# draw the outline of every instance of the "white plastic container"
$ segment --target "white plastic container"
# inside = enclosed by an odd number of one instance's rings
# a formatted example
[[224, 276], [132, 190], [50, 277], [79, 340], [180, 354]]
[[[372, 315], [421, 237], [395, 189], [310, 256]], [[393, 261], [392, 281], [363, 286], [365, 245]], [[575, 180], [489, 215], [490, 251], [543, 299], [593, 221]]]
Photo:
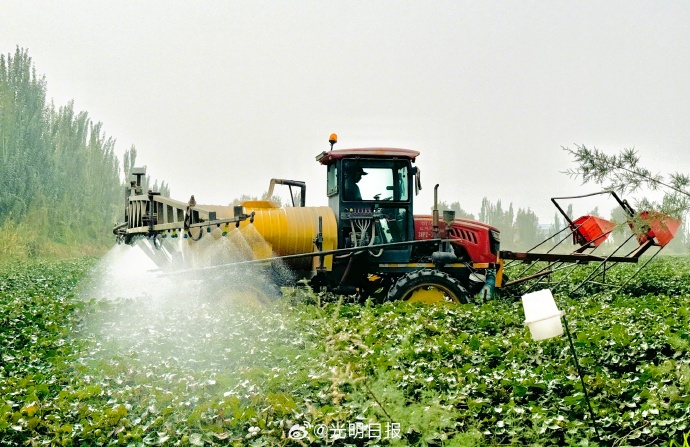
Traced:
[[565, 313], [559, 310], [556, 304], [553, 296], [550, 290], [546, 289], [535, 292], [526, 294], [522, 296], [523, 307], [525, 314], [525, 324], [529, 327], [532, 337], [535, 341], [542, 340], [562, 335], [563, 329], [561, 318]]

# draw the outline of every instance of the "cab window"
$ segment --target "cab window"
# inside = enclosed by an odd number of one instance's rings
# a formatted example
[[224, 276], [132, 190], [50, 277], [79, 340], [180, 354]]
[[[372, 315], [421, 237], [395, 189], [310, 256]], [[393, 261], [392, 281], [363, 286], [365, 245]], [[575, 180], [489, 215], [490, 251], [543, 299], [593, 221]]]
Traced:
[[328, 166], [327, 175], [327, 196], [330, 197], [338, 193], [338, 185], [337, 181], [338, 173], [337, 164], [332, 164]]
[[363, 160], [344, 160], [343, 164], [345, 196], [343, 200], [350, 201], [360, 200], [367, 201], [406, 201], [410, 198], [408, 192], [409, 166], [404, 162], [379, 162]]

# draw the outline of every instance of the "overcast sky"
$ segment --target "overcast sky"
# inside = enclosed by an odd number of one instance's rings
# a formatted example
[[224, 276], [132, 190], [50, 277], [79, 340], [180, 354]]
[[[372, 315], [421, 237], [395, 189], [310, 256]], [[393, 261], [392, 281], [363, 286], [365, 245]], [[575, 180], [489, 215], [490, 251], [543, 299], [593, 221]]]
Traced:
[[185, 200], [194, 193], [198, 202], [224, 204], [243, 194], [261, 195], [272, 177], [307, 181], [307, 205], [325, 205], [325, 170], [313, 158], [328, 146], [329, 133], [339, 134], [338, 148], [380, 146], [419, 149], [424, 188], [417, 200], [417, 211], [429, 211], [435, 182], [440, 184], [440, 199], [460, 202], [467, 211], [478, 213], [482, 196], [534, 210], [545, 223], [553, 220], [549, 197], [597, 191], [596, 185], [581, 185], [558, 172], [573, 166], [561, 147], [582, 144], [612, 151], [635, 146], [646, 165], [661, 171], [690, 172], [690, 1], [519, 1], [242, 1], [3, 1], [0, 10], [0, 51], [7, 54], [19, 47], [28, 49], [38, 73], [46, 76], [49, 97], [60, 107], [73, 98], [76, 107], [102, 123], [107, 135], [116, 138], [119, 155], [134, 144], [150, 176], [168, 181], [174, 198]]

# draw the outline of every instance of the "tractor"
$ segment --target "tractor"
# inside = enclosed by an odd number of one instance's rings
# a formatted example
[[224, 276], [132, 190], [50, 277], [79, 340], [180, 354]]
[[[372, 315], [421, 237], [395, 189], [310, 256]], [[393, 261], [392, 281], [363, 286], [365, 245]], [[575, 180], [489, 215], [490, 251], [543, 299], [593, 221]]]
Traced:
[[[555, 247], [570, 237], [577, 248], [566, 253], [530, 251], [522, 253], [500, 250], [500, 230], [485, 223], [456, 217], [453, 211], [438, 211], [438, 183], [434, 188], [434, 207], [431, 214], [415, 214], [414, 197], [422, 187], [420, 171], [414, 164], [420, 153], [411, 149], [379, 148], [334, 149], [338, 137], [333, 133], [329, 139], [330, 149], [317, 155], [315, 160], [326, 169], [326, 192], [328, 206], [306, 207], [306, 183], [297, 180], [271, 179], [266, 197], [273, 197], [275, 186], [289, 187], [293, 206], [282, 206], [271, 200], [250, 200], [236, 206], [200, 205], [193, 195], [187, 203], [164, 197], [154, 191], [143, 192], [141, 184], [146, 169], [134, 168], [125, 199], [125, 220], [112, 230], [119, 242], [139, 245], [158, 266], [181, 275], [194, 271], [240, 273], [249, 266], [260, 268], [273, 286], [291, 286], [305, 282], [315, 289], [363, 299], [370, 297], [380, 301], [403, 300], [430, 304], [443, 301], [466, 303], [491, 298], [497, 289], [510, 284], [539, 283], [549, 278], [554, 269], [594, 262], [604, 266], [635, 261], [651, 246], [664, 247], [673, 236], [680, 222], [667, 216], [637, 215], [630, 205], [613, 194], [632, 221], [637, 216], [643, 216], [643, 225], [630, 226], [640, 244], [640, 248], [623, 256], [594, 254], [616, 225], [592, 215], [571, 220], [553, 198], [556, 208], [566, 217], [567, 227], [556, 234], [566, 234]], [[527, 266], [508, 282], [504, 276], [504, 262]]]
[[[334, 133], [329, 140], [331, 149], [318, 154], [315, 160], [325, 167], [328, 206], [305, 207], [306, 183], [299, 181], [272, 178], [266, 197], [272, 197], [276, 185], [289, 186], [294, 205], [283, 207], [269, 200], [251, 200], [236, 206], [199, 205], [193, 195], [187, 203], [164, 197], [153, 191], [142, 192], [141, 182], [146, 169], [134, 168], [130, 185], [126, 188], [125, 221], [113, 230], [119, 242], [130, 244], [138, 243], [161, 268], [177, 265], [190, 269], [232, 267], [250, 264], [265, 266], [268, 275], [281, 286], [306, 279], [314, 289], [362, 297], [374, 296], [384, 300], [405, 300], [429, 303], [446, 300], [465, 303], [482, 290], [488, 295], [500, 284], [499, 263], [500, 233], [498, 229], [484, 223], [456, 218], [452, 211], [444, 211], [441, 216], [436, 205], [431, 215], [414, 215], [414, 196], [421, 190], [420, 170], [413, 164], [420, 153], [411, 149], [382, 148], [333, 149], [338, 137]], [[201, 244], [202, 239], [237, 239], [238, 231], [242, 242], [231, 247], [233, 262], [210, 266], [194, 261], [203, 258], [201, 251], [213, 244]], [[288, 267], [290, 275], [276, 274], [278, 267]], [[433, 199], [437, 203], [438, 184]], [[296, 201], [292, 188], [298, 188]]]

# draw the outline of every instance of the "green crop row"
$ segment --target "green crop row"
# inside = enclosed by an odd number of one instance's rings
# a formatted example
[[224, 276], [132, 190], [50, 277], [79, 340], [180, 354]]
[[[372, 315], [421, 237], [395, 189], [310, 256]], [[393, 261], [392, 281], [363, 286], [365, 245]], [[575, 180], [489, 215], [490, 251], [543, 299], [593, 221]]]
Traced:
[[352, 304], [297, 288], [270, 306], [260, 308], [246, 304], [237, 296], [213, 296], [201, 293], [179, 293], [178, 287], [156, 289], [162, 293], [136, 296], [114, 286], [99, 293], [110, 299], [93, 299], [79, 284], [96, 261], [29, 262], [4, 266], [0, 274], [0, 445], [182, 445], [418, 445], [422, 446], [581, 445], [680, 445], [690, 428], [690, 282], [688, 258], [664, 258], [656, 261], [626, 289], [574, 297], [555, 295], [560, 308], [565, 310], [597, 421], [591, 421], [566, 338], [535, 342], [530, 339], [519, 301], [504, 298], [477, 305], [414, 306], [406, 303]]

